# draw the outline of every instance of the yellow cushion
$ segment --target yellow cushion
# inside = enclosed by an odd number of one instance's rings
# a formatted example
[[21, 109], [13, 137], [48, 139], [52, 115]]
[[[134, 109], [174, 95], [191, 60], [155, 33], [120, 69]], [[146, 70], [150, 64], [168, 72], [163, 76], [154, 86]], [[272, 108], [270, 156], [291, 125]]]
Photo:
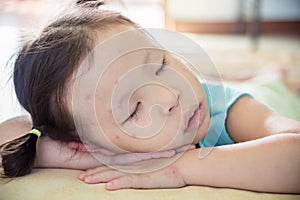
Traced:
[[300, 199], [300, 195], [278, 194], [270, 194], [230, 189], [216, 188], [197, 186], [190, 186], [182, 188], [174, 189], [137, 190], [130, 189], [115, 191], [106, 191], [103, 184], [97, 184], [89, 185], [84, 183], [77, 179], [79, 172], [78, 170], [52, 169], [36, 169], [29, 175], [15, 179], [11, 181], [0, 179], [0, 199], [3, 200], [84, 200], [82, 199], [91, 200], [130, 199], [131, 200], [137, 199], [138, 200], [173, 199], [187, 200], [190, 199], [206, 199], [239, 200], [248, 200], [265, 199], [270, 200], [274, 199], [285, 200]]

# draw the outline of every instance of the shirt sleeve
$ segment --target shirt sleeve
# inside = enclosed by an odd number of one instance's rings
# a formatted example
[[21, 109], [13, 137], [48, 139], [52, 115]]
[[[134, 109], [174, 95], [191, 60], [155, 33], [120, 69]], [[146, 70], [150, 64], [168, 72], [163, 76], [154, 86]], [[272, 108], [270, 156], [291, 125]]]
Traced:
[[226, 120], [228, 111], [231, 107], [239, 98], [243, 96], [247, 96], [252, 97], [252, 96], [249, 92], [240, 90], [233, 87], [225, 86], [221, 84], [206, 84], [203, 86], [206, 93], [208, 101], [210, 113], [210, 122], [209, 129], [207, 133], [203, 139], [199, 143], [199, 147], [208, 147], [225, 145], [230, 144], [234, 144], [234, 142], [228, 133], [226, 129]]

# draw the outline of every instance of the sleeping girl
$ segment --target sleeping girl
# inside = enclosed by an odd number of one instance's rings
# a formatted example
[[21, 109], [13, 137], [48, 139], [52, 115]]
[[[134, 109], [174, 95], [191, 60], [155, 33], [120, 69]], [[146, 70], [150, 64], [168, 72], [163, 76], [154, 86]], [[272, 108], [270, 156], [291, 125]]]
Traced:
[[255, 99], [251, 93], [222, 84], [221, 81], [208, 81], [194, 65], [179, 55], [161, 46], [149, 33], [127, 18], [116, 12], [98, 9], [102, 2], [95, 1], [78, 1], [75, 7], [58, 18], [43, 30], [39, 37], [23, 46], [16, 58], [13, 75], [15, 89], [18, 100], [31, 117], [16, 118], [0, 125], [0, 132], [11, 132], [23, 135], [1, 145], [2, 164], [5, 177], [16, 177], [29, 174], [34, 167], [55, 167], [88, 170], [81, 173], [78, 178], [86, 183], [105, 183], [108, 190], [127, 188], [176, 188], [188, 185], [201, 185], [232, 188], [265, 192], [290, 193], [299, 193], [300, 183], [300, 122], [277, 114]]

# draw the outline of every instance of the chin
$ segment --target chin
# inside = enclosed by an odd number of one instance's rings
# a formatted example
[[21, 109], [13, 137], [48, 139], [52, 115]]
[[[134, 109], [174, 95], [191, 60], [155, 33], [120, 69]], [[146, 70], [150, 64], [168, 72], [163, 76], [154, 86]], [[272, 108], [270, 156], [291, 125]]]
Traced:
[[197, 141], [195, 140], [191, 143], [194, 145], [198, 144], [200, 141], [201, 140]]

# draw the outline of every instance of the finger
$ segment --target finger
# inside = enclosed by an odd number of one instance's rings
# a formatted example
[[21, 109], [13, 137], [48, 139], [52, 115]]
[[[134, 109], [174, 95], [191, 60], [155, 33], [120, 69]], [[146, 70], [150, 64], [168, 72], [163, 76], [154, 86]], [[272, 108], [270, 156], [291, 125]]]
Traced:
[[101, 148], [88, 147], [89, 152], [94, 153], [99, 153], [106, 156], [112, 156], [116, 154], [108, 150]]
[[129, 157], [132, 159], [132, 162], [142, 161], [145, 160], [157, 158], [166, 158], [174, 156], [176, 152], [173, 150], [169, 150], [165, 151], [158, 152], [142, 153], [136, 153], [130, 154], [133, 156]]
[[104, 165], [104, 166], [97, 167], [93, 169], [89, 169], [85, 171], [80, 173], [78, 177], [80, 180], [84, 180], [87, 176], [90, 176], [96, 173], [100, 173], [104, 171], [111, 170], [111, 168], [107, 166]]
[[146, 175], [140, 174], [132, 174], [130, 175], [125, 175], [111, 181], [105, 184], [105, 188], [108, 190], [115, 190], [133, 188], [158, 188], [162, 187], [154, 178], [148, 179], [150, 178]]
[[150, 154], [150, 158], [154, 159], [155, 158], [168, 158], [173, 156], [177, 153], [176, 152], [175, 150], [166, 150], [168, 151], [163, 151], [159, 152], [147, 153]]
[[127, 175], [127, 173], [115, 170], [108, 170], [100, 173], [96, 173], [92, 175], [88, 176], [84, 179], [84, 182], [89, 184], [100, 183], [111, 181], [117, 178], [119, 178], [123, 176]]
[[189, 145], [185, 145], [180, 147], [176, 149], [175, 148], [176, 153], [179, 153], [184, 152], [190, 150], [192, 150], [196, 148], [195, 145], [187, 144]]
[[118, 155], [123, 155], [121, 154], [117, 154], [102, 148], [100, 149], [88, 149], [89, 153], [93, 153], [92, 154], [94, 157], [96, 159], [103, 164], [108, 165], [110, 165], [114, 163], [116, 157], [118, 157]]
[[120, 154], [115, 156], [115, 157], [110, 160], [110, 164], [118, 164], [122, 165], [123, 164], [127, 164], [141, 161], [146, 160], [157, 158], [168, 158], [174, 156], [176, 152], [173, 150], [169, 150], [161, 152], [142, 153], [136, 153]]
[[100, 153], [104, 155], [109, 156], [115, 155], [116, 154], [112, 152], [103, 148], [98, 148], [88, 144], [84, 144], [80, 142], [68, 142], [67, 146], [71, 149], [75, 149], [80, 151], [94, 153], [94, 152], [96, 153]]
[[105, 188], [108, 190], [117, 190], [122, 189], [135, 188], [139, 188], [144, 187], [140, 184], [137, 184], [142, 182], [141, 178], [139, 179], [135, 176], [139, 176], [137, 175], [127, 175], [129, 176], [124, 176], [113, 180], [105, 184]]
[[114, 190], [130, 188], [177, 188], [185, 186], [186, 184], [183, 179], [182, 176], [175, 165], [168, 167], [164, 169], [149, 173], [141, 174], [134, 174], [124, 175], [111, 181], [107, 183], [106, 182], [105, 188], [108, 190]]

